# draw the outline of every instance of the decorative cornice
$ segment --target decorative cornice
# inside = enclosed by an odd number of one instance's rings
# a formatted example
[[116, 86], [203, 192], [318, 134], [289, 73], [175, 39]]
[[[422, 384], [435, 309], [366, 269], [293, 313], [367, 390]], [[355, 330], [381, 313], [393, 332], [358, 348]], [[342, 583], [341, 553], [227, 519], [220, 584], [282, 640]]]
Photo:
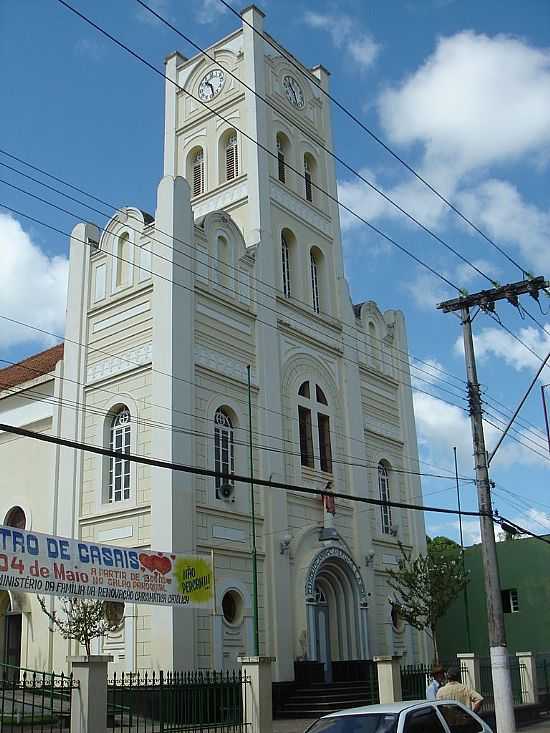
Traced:
[[89, 366], [87, 370], [87, 384], [89, 385], [102, 380], [131, 370], [137, 367], [150, 363], [152, 360], [152, 344], [150, 342], [133, 348], [121, 354], [104, 359]]
[[[245, 364], [238, 360], [210, 349], [204, 346], [198, 345], [194, 348], [195, 363], [198, 365], [237, 379], [243, 381], [247, 381], [247, 369]], [[251, 381], [255, 383], [254, 374], [254, 370], [251, 370]]]
[[308, 223], [331, 239], [332, 236], [332, 229], [330, 220], [326, 220], [310, 205], [291, 192], [285, 189], [275, 181], [271, 181], [271, 196], [273, 200], [283, 206], [294, 214], [300, 219]]

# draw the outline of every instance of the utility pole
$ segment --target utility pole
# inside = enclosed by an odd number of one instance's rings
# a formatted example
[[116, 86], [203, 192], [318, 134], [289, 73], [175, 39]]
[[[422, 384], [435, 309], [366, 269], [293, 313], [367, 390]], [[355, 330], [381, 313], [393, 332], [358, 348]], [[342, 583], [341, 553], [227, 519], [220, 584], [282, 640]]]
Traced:
[[542, 276], [451, 300], [437, 305], [444, 313], [460, 311], [463, 334], [470, 411], [480, 518], [482, 558], [484, 570], [489, 639], [496, 723], [499, 733], [513, 733], [515, 725], [511, 680], [499, 581], [488, 465], [482, 418], [482, 406], [475, 359], [470, 307], [475, 306], [490, 312], [494, 311], [496, 301], [504, 299], [517, 307], [519, 295], [527, 293], [537, 299], [539, 291], [548, 285]]

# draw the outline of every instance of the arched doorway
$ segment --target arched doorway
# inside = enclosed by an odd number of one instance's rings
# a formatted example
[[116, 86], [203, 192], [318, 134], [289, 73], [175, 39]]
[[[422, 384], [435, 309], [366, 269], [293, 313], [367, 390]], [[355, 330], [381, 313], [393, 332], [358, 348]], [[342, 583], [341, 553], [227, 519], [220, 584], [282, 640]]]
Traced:
[[366, 593], [359, 569], [350, 555], [342, 547], [332, 546], [320, 551], [311, 562], [306, 579], [306, 597], [308, 656], [309, 661], [317, 661], [323, 663], [325, 680], [332, 681], [334, 665], [369, 659], [368, 642]]
[[21, 648], [22, 616], [21, 612], [12, 610], [11, 599], [7, 591], [0, 591], [0, 662], [8, 666], [8, 668], [19, 668], [21, 661]]

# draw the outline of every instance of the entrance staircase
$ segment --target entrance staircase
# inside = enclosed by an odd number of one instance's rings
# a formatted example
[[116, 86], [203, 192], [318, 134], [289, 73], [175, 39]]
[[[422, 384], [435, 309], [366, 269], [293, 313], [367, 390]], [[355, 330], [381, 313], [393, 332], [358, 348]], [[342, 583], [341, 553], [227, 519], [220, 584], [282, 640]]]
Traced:
[[347, 708], [372, 704], [379, 701], [374, 697], [372, 684], [365, 680], [360, 681], [325, 683], [314, 683], [294, 689], [284, 700], [280, 700], [275, 712], [275, 717], [281, 719], [311, 719], [320, 717], [326, 714]]

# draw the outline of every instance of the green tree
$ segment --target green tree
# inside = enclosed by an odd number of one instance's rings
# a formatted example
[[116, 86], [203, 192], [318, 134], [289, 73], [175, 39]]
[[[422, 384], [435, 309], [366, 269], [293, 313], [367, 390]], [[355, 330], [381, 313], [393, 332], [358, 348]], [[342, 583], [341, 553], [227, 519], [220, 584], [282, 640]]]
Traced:
[[[86, 650], [87, 656], [91, 655], [91, 643], [92, 639], [103, 637], [109, 633], [116, 631], [120, 626], [122, 620], [124, 604], [116, 603], [106, 603], [96, 600], [77, 598], [61, 598], [61, 610], [48, 611], [44, 597], [38, 596], [38, 600], [42, 610], [52, 622], [52, 626], [60, 632], [64, 639], [70, 639], [78, 641]], [[121, 612], [116, 607], [121, 607]]]
[[401, 556], [397, 569], [388, 571], [390, 585], [396, 595], [392, 605], [406, 622], [415, 628], [426, 633], [433, 642], [435, 662], [439, 661], [436, 635], [438, 623], [454, 600], [461, 592], [469, 581], [468, 574], [464, 571], [460, 546], [446, 537], [437, 537], [433, 539], [427, 538], [427, 553], [414, 557], [400, 544]]

